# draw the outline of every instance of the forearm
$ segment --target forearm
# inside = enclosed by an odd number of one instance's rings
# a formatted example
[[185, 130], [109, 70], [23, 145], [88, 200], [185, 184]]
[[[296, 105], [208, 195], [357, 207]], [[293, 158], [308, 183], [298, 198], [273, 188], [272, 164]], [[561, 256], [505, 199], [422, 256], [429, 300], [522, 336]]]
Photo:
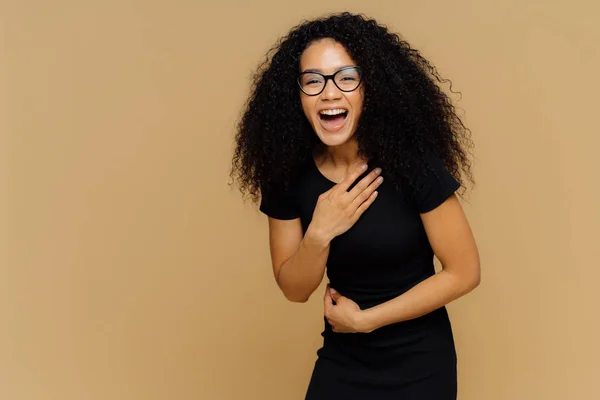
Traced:
[[324, 275], [330, 247], [330, 241], [322, 237], [312, 230], [309, 226], [300, 245], [298, 250], [292, 257], [282, 264], [277, 277], [277, 282], [284, 294], [290, 301], [299, 302], [303, 302], [307, 301], [312, 293], [319, 287]]
[[393, 299], [369, 309], [364, 310], [362, 323], [367, 331], [371, 331], [386, 325], [416, 318], [429, 313], [470, 292], [479, 284], [479, 276], [466, 277], [454, 274], [445, 270], [443, 270], [420, 283], [401, 295]]

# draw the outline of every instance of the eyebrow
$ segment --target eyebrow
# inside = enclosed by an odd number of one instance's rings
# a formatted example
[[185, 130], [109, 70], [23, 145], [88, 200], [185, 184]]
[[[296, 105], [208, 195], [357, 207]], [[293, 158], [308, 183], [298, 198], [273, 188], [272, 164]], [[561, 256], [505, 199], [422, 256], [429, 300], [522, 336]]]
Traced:
[[[312, 73], [314, 72], [323, 74], [322, 70], [317, 68], [313, 68], [315, 69], [307, 69], [303, 71], [300, 72], [304, 73]], [[338, 71], [345, 68], [351, 67], [355, 67], [357, 65], [344, 65], [335, 70]]]

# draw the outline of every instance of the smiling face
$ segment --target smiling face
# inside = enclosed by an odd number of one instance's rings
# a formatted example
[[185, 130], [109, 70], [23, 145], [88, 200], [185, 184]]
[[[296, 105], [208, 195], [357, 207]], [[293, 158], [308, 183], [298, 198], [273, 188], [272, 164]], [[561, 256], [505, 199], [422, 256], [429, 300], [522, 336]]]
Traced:
[[[304, 113], [320, 140], [327, 146], [338, 146], [348, 142], [354, 136], [363, 107], [363, 88], [362, 84], [354, 91], [346, 92], [339, 89], [331, 79], [326, 81], [326, 85], [323, 91], [315, 96], [309, 96], [300, 91], [301, 102]], [[343, 46], [331, 39], [322, 39], [311, 44], [303, 53], [300, 60], [300, 73], [309, 71], [318, 72], [324, 75], [331, 75], [347, 67], [356, 65]], [[345, 70], [336, 76], [336, 81], [342, 86], [351, 79], [357, 79]]]

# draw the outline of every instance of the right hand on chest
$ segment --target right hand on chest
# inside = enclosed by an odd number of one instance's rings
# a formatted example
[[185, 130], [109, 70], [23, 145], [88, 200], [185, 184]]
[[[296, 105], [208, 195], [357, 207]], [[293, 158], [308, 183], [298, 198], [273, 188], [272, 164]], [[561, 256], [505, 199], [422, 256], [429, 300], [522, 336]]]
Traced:
[[348, 191], [353, 182], [364, 173], [365, 168], [360, 164], [353, 168], [349, 174], [344, 177], [341, 181], [330, 189], [319, 196], [312, 218], [311, 227], [315, 232], [329, 240], [344, 233], [357, 222], [360, 217], [375, 200], [377, 194], [376, 190], [383, 181], [383, 177], [379, 176], [382, 170], [375, 169], [357, 183], [352, 189]]

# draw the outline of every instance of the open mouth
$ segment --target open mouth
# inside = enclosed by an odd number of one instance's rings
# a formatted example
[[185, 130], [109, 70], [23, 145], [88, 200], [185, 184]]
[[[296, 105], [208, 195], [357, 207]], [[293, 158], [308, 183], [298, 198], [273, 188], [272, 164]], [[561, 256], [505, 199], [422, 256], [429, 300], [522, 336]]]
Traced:
[[319, 118], [323, 127], [327, 130], [332, 131], [336, 131], [342, 128], [348, 115], [348, 110], [344, 109], [329, 109], [325, 110], [321, 110], [319, 113]]

